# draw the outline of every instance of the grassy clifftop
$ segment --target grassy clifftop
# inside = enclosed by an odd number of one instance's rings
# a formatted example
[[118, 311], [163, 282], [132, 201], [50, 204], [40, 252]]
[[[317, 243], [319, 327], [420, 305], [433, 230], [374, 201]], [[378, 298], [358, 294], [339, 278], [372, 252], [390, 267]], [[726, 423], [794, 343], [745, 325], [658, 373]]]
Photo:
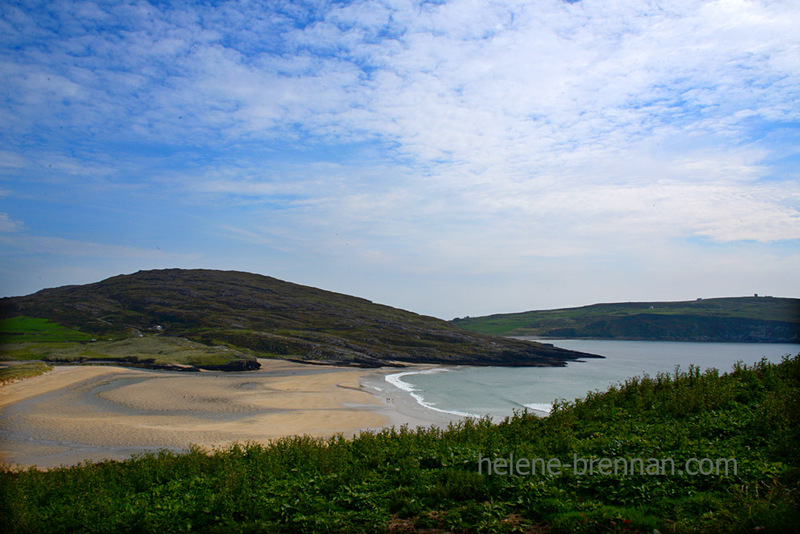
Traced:
[[470, 331], [512, 336], [541, 336], [558, 337], [690, 341], [781, 342], [800, 343], [800, 299], [764, 297], [706, 298], [697, 301], [597, 304], [584, 307], [502, 314], [452, 320], [453, 324]]
[[[366, 366], [378, 366], [399, 362], [486, 365], [562, 365], [566, 361], [587, 355], [542, 344], [506, 339], [462, 330], [445, 321], [373, 303], [367, 300], [248, 273], [229, 271], [171, 269], [140, 272], [111, 278], [97, 283], [44, 290], [30, 296], [0, 299], [0, 312], [6, 321], [17, 321], [24, 326], [31, 322], [20, 317], [50, 320], [64, 330], [52, 329], [49, 335], [57, 337], [85, 335], [106, 342], [129, 338], [182, 338], [211, 347], [228, 347], [257, 365], [255, 356]], [[7, 344], [24, 341], [25, 330], [18, 325], [19, 332], [6, 330], [3, 341]], [[26, 347], [15, 347], [15, 351], [24, 351]]]

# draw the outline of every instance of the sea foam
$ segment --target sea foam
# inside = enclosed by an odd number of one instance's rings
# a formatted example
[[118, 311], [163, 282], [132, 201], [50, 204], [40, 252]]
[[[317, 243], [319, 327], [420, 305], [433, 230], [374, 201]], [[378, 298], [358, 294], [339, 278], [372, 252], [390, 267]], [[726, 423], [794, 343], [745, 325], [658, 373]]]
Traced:
[[416, 393], [417, 389], [413, 385], [400, 379], [410, 375], [422, 375], [435, 374], [450, 371], [446, 368], [434, 368], [420, 371], [409, 371], [387, 375], [385, 380], [399, 389], [405, 391], [421, 406], [428, 409], [443, 413], [466, 417], [478, 418], [479, 416], [471, 413], [452, 410], [446, 410], [436, 407], [435, 404], [427, 401], [420, 395]]
[[530, 403], [528, 404], [524, 404], [525, 407], [537, 412], [540, 412], [549, 415], [552, 410], [552, 404], [544, 403]]

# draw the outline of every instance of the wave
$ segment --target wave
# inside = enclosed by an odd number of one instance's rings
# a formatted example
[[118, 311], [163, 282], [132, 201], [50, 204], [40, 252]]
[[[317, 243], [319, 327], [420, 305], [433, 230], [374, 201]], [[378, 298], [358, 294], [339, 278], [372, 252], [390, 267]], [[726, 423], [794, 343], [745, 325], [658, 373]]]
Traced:
[[436, 374], [442, 372], [447, 372], [451, 369], [443, 368], [434, 368], [420, 371], [409, 371], [387, 375], [385, 380], [399, 389], [406, 392], [422, 407], [439, 412], [464, 417], [479, 418], [480, 416], [475, 414], [453, 410], [447, 410], [436, 407], [435, 404], [427, 401], [420, 395], [416, 393], [417, 389], [413, 385], [400, 379], [408, 375], [429, 374]]
[[552, 408], [553, 408], [552, 404], [546, 403], [530, 403], [528, 404], [524, 404], [525, 407], [535, 411], [543, 413], [548, 415], [552, 412]]

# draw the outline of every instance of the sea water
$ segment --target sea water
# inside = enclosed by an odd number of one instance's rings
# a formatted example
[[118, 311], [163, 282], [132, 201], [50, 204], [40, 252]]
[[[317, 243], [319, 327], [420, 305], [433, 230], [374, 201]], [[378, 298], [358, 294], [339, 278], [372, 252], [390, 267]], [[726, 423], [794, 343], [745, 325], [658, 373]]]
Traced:
[[674, 373], [677, 368], [686, 371], [692, 363], [701, 369], [715, 368], [723, 372], [731, 371], [737, 360], [749, 365], [765, 358], [772, 362], [779, 362], [783, 356], [800, 353], [800, 344], [720, 343], [712, 343], [599, 340], [564, 340], [544, 340], [558, 347], [605, 356], [601, 359], [586, 359], [569, 363], [564, 367], [477, 367], [471, 366], [443, 367], [420, 371], [409, 371], [387, 375], [386, 381], [410, 395], [421, 405], [429, 409], [461, 416], [490, 417], [496, 420], [511, 415], [516, 411], [526, 410], [545, 415], [550, 412], [553, 402], [558, 399], [571, 400], [584, 397], [591, 391], [602, 391], [631, 377], [647, 374], [654, 377], [659, 372]]

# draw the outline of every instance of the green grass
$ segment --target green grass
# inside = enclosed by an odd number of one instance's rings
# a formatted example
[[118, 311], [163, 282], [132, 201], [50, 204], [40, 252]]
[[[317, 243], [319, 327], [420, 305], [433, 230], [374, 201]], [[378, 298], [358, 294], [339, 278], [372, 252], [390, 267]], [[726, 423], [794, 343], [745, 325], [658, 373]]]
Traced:
[[65, 327], [46, 319], [20, 316], [0, 320], [0, 361], [41, 360], [60, 363], [79, 363], [86, 362], [150, 366], [176, 366], [212, 369], [254, 361], [254, 356], [246, 351], [238, 350], [222, 345], [212, 346], [175, 337], [148, 335], [139, 335], [122, 339], [97, 341], [89, 334]]
[[[764, 361], [751, 366], [738, 365], [730, 374], [696, 370], [636, 378], [581, 400], [557, 403], [553, 414], [544, 420], [522, 412], [496, 425], [486, 420], [464, 422], [446, 429], [391, 429], [347, 439], [285, 438], [269, 446], [242, 445], [208, 454], [198, 449], [185, 454], [160, 453], [141, 456], [124, 462], [106, 462], [69, 468], [0, 472], [0, 530], [7, 532], [318, 532], [322, 533], [423, 532], [664, 532], [797, 532], [800, 524], [800, 354], [775, 365]], [[512, 453], [515, 458], [556, 458], [569, 463], [574, 458], [672, 458], [679, 464], [691, 458], [736, 458], [737, 473], [707, 476], [622, 474], [580, 476], [566, 470], [555, 476], [504, 476], [478, 471], [480, 458], [508, 458]]]
[[36, 376], [52, 370], [52, 366], [46, 364], [42, 362], [28, 362], [26, 363], [18, 364], [5, 367], [0, 367], [0, 383], [6, 383]]
[[159, 336], [144, 336], [114, 341], [99, 341], [88, 343], [17, 343], [0, 346], [0, 358], [4, 360], [42, 360], [55, 363], [82, 363], [87, 362], [132, 365], [159, 366], [184, 366], [210, 369], [231, 364], [240, 361], [254, 359], [251, 355], [223, 346], [209, 346], [184, 339]]
[[30, 360], [41, 360], [51, 354], [61, 350], [67, 350], [73, 347], [80, 346], [79, 344], [72, 342], [60, 342], [56, 343], [36, 342], [30, 342], [26, 343], [8, 343], [0, 345], [0, 360], [5, 361]]
[[92, 336], [86, 333], [71, 329], [45, 319], [22, 316], [0, 319], [0, 343], [39, 342], [68, 342], [89, 341]]

